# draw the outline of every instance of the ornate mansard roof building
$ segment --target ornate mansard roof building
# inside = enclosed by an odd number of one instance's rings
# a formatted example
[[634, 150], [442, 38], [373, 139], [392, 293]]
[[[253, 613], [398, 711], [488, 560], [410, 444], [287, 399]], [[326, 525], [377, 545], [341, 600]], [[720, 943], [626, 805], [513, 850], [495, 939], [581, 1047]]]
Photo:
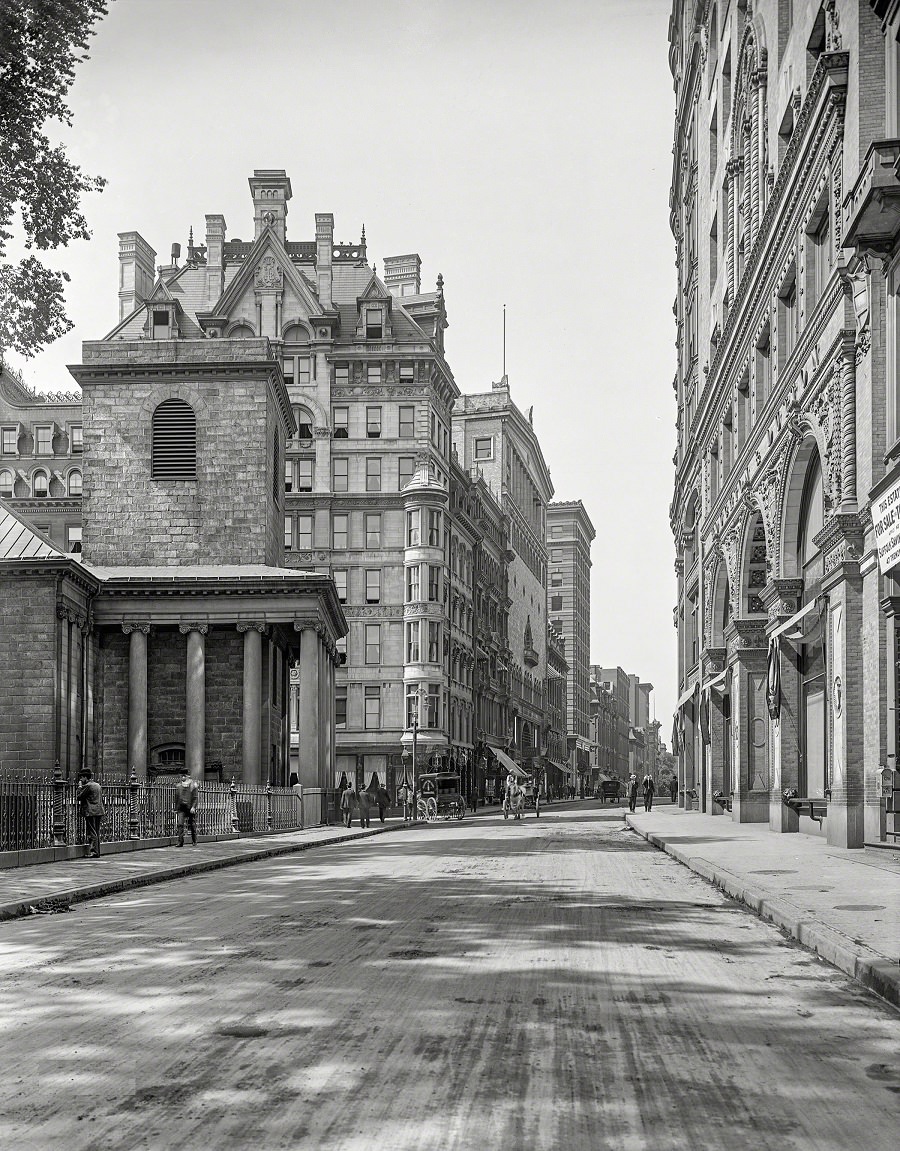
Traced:
[[871, 513], [900, 433], [894, 390], [896, 327], [886, 263], [870, 256], [881, 183], [896, 188], [897, 141], [887, 151], [872, 142], [897, 135], [897, 38], [881, 26], [890, 5], [853, 0], [675, 0], [670, 23], [670, 63], [675, 80], [676, 114], [670, 222], [677, 242], [677, 445], [671, 523], [676, 545], [680, 689], [676, 726], [680, 751], [681, 802], [712, 815], [768, 823], [773, 832], [812, 832], [849, 847], [884, 839], [897, 829], [883, 767], [896, 750], [897, 700], [893, 581], [880, 573]]

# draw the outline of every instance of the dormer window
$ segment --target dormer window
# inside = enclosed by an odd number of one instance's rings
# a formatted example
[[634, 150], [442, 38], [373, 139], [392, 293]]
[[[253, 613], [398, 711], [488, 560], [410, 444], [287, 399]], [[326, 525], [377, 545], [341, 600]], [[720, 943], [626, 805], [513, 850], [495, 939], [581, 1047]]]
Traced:
[[383, 338], [383, 311], [381, 307], [366, 307], [366, 339], [372, 339], [379, 340]]
[[151, 338], [155, 340], [169, 339], [171, 335], [170, 328], [170, 314], [168, 310], [153, 309], [151, 316]]

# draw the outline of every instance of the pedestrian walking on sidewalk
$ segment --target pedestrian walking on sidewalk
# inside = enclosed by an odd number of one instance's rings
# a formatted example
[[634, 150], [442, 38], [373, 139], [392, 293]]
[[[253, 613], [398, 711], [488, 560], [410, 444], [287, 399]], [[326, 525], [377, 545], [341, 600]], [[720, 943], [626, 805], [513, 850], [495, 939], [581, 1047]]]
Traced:
[[346, 828], [352, 827], [353, 807], [354, 793], [352, 787], [348, 785], [343, 792], [341, 797], [340, 804], [342, 815], [342, 820]]
[[183, 848], [184, 844], [185, 821], [187, 821], [193, 846], [197, 847], [196, 815], [197, 811], [199, 788], [197, 783], [185, 768], [176, 790], [176, 806], [177, 818], [178, 846]]
[[371, 795], [366, 789], [360, 791], [358, 798], [360, 819], [360, 826], [367, 829], [370, 825], [370, 811]]
[[669, 785], [670, 799], [673, 804], [677, 802], [678, 792], [678, 786], [676, 777], [672, 777]]
[[655, 784], [652, 776], [649, 772], [643, 777], [642, 786], [644, 801], [644, 808], [647, 812], [651, 811], [653, 798], [655, 791]]
[[402, 806], [404, 822], [409, 822], [410, 818], [411, 796], [411, 790], [405, 782], [401, 786], [398, 792], [398, 803]]
[[638, 789], [638, 783], [636, 775], [632, 772], [629, 778], [627, 786], [627, 790], [629, 802], [629, 811], [634, 812], [636, 808], [637, 795]]
[[85, 822], [90, 858], [100, 857], [100, 825], [105, 812], [100, 784], [93, 779], [92, 771], [85, 768], [79, 773], [77, 799]]

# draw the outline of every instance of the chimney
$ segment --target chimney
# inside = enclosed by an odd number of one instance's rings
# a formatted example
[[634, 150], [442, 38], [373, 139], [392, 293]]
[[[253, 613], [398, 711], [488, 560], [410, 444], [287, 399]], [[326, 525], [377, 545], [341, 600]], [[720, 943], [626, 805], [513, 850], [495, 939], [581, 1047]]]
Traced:
[[333, 308], [332, 293], [332, 255], [334, 231], [334, 216], [330, 213], [316, 213], [317, 276], [318, 294], [320, 305], [323, 310], [329, 310]]
[[255, 170], [249, 182], [254, 204], [255, 239], [258, 239], [266, 227], [271, 227], [284, 244], [286, 239], [286, 230], [287, 202], [292, 198], [291, 183], [284, 170]]
[[390, 257], [385, 257], [383, 261], [384, 283], [392, 296], [397, 297], [421, 294], [421, 282], [420, 275], [421, 261], [418, 254], [413, 253], [405, 255]]
[[224, 291], [224, 248], [226, 232], [226, 223], [223, 215], [206, 215], [206, 245], [207, 249], [206, 280], [206, 308], [211, 311]]
[[155, 279], [155, 261], [156, 253], [137, 231], [119, 233], [119, 321], [131, 314], [151, 293]]

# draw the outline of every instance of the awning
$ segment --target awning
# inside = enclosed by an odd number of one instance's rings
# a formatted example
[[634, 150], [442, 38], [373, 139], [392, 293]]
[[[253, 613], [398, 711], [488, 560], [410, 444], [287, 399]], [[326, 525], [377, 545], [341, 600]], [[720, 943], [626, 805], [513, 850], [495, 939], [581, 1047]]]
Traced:
[[703, 689], [717, 689], [723, 684], [728, 674], [728, 670], [727, 666], [725, 669], [713, 678], [706, 681], [703, 685]]
[[814, 599], [783, 623], [769, 635], [769, 640], [774, 639], [794, 626], [808, 614], [818, 606], [818, 599]]
[[505, 752], [498, 748], [493, 748], [494, 755], [503, 767], [517, 778], [524, 779], [528, 779], [528, 774], [518, 765]]
[[695, 681], [679, 698], [676, 705], [678, 709], [682, 708], [692, 697], [698, 689], [699, 685]]

